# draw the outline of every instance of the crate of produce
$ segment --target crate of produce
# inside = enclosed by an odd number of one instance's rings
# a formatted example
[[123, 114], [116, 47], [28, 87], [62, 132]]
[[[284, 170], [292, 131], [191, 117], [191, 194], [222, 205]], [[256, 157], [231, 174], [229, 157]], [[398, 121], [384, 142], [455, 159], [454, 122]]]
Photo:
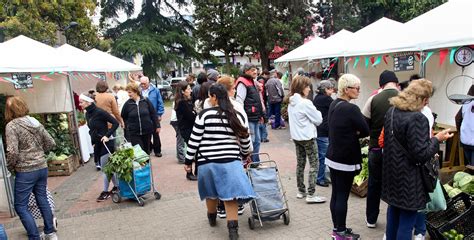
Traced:
[[368, 188], [368, 179], [367, 179], [363, 181], [361, 185], [358, 185], [354, 183], [351, 188], [351, 192], [362, 198], [366, 197], [367, 196]]
[[468, 211], [449, 223], [444, 225], [439, 231], [446, 239], [451, 240], [474, 240], [474, 208], [470, 208]]
[[77, 168], [77, 164], [76, 157], [75, 155], [71, 155], [64, 160], [49, 160], [48, 163], [48, 176], [68, 176], [72, 174]]
[[474, 201], [473, 197], [468, 194], [464, 193], [460, 193], [449, 201], [447, 203], [447, 209], [443, 211], [428, 213], [426, 216], [426, 223], [427, 229], [431, 239], [445, 239], [442, 234], [443, 232], [440, 231], [443, 227], [459, 217], [470, 210], [474, 208], [473, 205]]

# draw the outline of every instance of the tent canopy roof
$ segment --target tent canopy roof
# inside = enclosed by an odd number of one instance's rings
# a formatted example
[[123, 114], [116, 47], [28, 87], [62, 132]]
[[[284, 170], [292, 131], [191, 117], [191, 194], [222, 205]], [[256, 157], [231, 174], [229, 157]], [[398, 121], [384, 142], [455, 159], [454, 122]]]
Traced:
[[102, 62], [107, 63], [108, 68], [106, 72], [127, 71], [139, 71], [143, 69], [141, 67], [134, 64], [121, 59], [104, 52], [100, 51], [96, 49], [92, 49], [87, 52], [88, 53], [90, 57], [94, 58], [98, 61]]
[[62, 59], [59, 53], [54, 48], [24, 36], [20, 35], [1, 44], [0, 50], [2, 57], [0, 60], [0, 73], [23, 72], [42, 72], [63, 71], [67, 70], [67, 64]]
[[277, 62], [288, 62], [295, 61], [306, 60], [308, 59], [308, 55], [315, 49], [317, 49], [320, 44], [325, 41], [324, 39], [317, 37], [315, 37], [315, 38], [308, 42], [291, 51], [279, 58], [274, 61]]

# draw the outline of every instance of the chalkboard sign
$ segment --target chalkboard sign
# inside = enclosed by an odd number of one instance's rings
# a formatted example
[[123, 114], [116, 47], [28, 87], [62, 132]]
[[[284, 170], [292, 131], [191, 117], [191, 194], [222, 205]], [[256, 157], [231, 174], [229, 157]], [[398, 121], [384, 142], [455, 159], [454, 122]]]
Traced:
[[409, 71], [414, 70], [415, 59], [413, 53], [409, 54], [394, 55], [394, 70], [395, 72], [402, 71]]
[[15, 83], [14, 82], [14, 86], [16, 90], [21, 89], [33, 88], [33, 80], [31, 74], [32, 73], [12, 73], [12, 79]]

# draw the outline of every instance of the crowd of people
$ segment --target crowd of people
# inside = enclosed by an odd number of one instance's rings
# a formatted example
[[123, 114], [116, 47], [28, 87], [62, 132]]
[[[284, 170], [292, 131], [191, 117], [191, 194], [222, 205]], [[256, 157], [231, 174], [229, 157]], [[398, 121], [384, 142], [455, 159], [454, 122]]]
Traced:
[[[369, 180], [365, 222], [367, 227], [376, 228], [380, 210], [380, 199], [388, 203], [386, 239], [411, 239], [415, 228], [415, 239], [423, 239], [426, 231], [424, 214], [417, 211], [425, 208], [429, 200], [428, 191], [422, 183], [419, 166], [433, 158], [438, 151], [439, 144], [452, 136], [447, 129], [433, 135], [434, 118], [428, 105], [434, 89], [430, 81], [414, 75], [409, 82], [400, 84], [395, 72], [383, 71], [379, 78], [379, 89], [368, 99], [362, 110], [350, 101], [359, 98], [362, 82], [356, 75], [344, 74], [338, 78], [320, 81], [314, 94], [311, 80], [301, 72], [293, 78], [287, 96], [280, 80], [282, 76], [277, 70], [258, 72], [256, 65], [247, 62], [241, 67], [238, 79], [224, 75], [213, 69], [197, 74], [197, 82], [192, 74], [176, 85], [170, 123], [176, 131], [176, 161], [183, 165], [187, 180], [197, 181], [200, 198], [206, 202], [209, 225], [215, 227], [217, 216], [226, 218], [230, 239], [238, 239], [238, 215], [243, 213], [245, 203], [256, 197], [242, 164], [248, 159], [258, 163], [260, 144], [269, 141], [267, 127], [270, 123], [272, 129], [284, 129], [281, 113], [282, 104], [288, 103], [288, 111], [290, 134], [296, 150], [297, 199], [304, 199], [308, 203], [324, 203], [327, 198], [317, 195], [316, 186], [327, 187], [332, 183], [330, 205], [334, 239], [357, 239], [361, 237], [346, 226], [349, 194], [354, 178], [360, 171], [362, 162], [360, 139], [369, 137]], [[145, 75], [125, 86], [115, 85], [111, 90], [105, 81], [99, 81], [95, 90], [79, 95], [79, 105], [84, 110], [94, 150], [94, 160], [97, 170], [102, 170], [116, 147], [113, 138], [122, 135], [134, 145], [138, 145], [148, 154], [154, 153], [156, 157], [162, 157], [160, 135], [164, 105], [160, 92]], [[28, 195], [34, 193], [45, 224], [44, 233], [49, 239], [58, 239], [52, 224], [52, 213], [46, 197], [47, 173], [45, 153], [54, 147], [54, 140], [37, 120], [29, 116], [28, 106], [20, 97], [10, 97], [6, 105], [6, 121], [7, 159], [9, 170], [15, 173], [15, 208], [31, 240], [41, 236], [27, 207]], [[471, 101], [463, 105], [456, 117], [467, 162], [473, 164], [474, 107]], [[116, 179], [104, 175], [104, 186], [96, 201], [104, 201], [119, 188]], [[309, 161], [308, 186], [304, 182], [305, 165]], [[325, 176], [328, 168], [331, 177]], [[473, 95], [474, 87], [467, 93]], [[111, 180], [114, 185], [109, 192]]]

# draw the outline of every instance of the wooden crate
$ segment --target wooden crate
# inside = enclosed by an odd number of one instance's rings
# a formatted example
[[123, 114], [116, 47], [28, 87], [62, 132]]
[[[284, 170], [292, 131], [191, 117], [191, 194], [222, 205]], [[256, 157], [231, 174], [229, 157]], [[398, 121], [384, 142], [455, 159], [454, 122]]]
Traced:
[[351, 188], [351, 192], [362, 198], [366, 197], [367, 196], [368, 186], [368, 179], [367, 179], [359, 186], [358, 186], [355, 184], [353, 184]]
[[75, 155], [71, 155], [68, 159], [60, 161], [56, 160], [54, 160], [48, 161], [48, 176], [68, 176], [72, 174], [77, 168], [77, 158]]

